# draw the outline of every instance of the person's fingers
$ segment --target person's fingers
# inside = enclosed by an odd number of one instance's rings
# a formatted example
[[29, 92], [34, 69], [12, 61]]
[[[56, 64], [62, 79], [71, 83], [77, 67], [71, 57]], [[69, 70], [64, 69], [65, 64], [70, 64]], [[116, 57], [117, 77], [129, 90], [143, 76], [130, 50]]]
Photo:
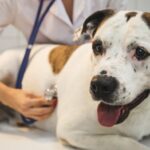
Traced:
[[30, 98], [43, 98], [41, 96], [33, 94], [34, 93], [26, 93], [26, 96]]
[[54, 110], [55, 109], [51, 110], [52, 111], [48, 114], [36, 116], [35, 117], [38, 121], [47, 119], [49, 116], [50, 118], [50, 116]]
[[49, 116], [50, 115], [45, 115], [43, 116], [30, 116], [30, 119], [35, 119], [33, 120], [39, 121], [47, 119]]
[[54, 100], [48, 101], [44, 99], [34, 99], [30, 101], [29, 104], [31, 106], [28, 106], [33, 108], [34, 107], [50, 107], [48, 106], [56, 107], [57, 104], [57, 100]]
[[51, 105], [54, 109], [57, 105], [57, 98], [53, 99], [50, 101], [50, 107]]
[[44, 114], [40, 115], [42, 114], [38, 115], [34, 115], [32, 114], [33, 115], [30, 114], [26, 115], [26, 117], [37, 120], [38, 121], [47, 119], [53, 112], [55, 109], [53, 108], [51, 108], [49, 112], [46, 114]]
[[48, 107], [33, 107], [29, 109], [26, 113], [28, 116], [38, 116], [49, 115], [54, 111], [57, 104], [57, 102], [55, 99], [52, 103], [51, 101], [51, 105]]
[[43, 115], [45, 116], [40, 116], [37, 118], [38, 120], [39, 121], [47, 119], [50, 115]]
[[50, 106], [50, 102], [44, 99], [40, 99], [42, 98], [38, 99], [33, 99], [29, 100], [29, 104], [28, 102], [29, 107], [39, 107], [46, 106]]
[[31, 108], [28, 112], [29, 115], [36, 116], [40, 116], [49, 114], [55, 109], [52, 107], [45, 107], [43, 108]]

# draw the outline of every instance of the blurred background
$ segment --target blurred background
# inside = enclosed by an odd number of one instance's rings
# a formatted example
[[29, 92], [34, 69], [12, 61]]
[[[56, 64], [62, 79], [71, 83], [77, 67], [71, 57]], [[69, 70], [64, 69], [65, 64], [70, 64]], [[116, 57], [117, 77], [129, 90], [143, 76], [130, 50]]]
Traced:
[[[26, 45], [26, 41], [23, 35], [16, 29], [12, 26], [8, 26], [8, 27], [4, 29], [0, 36], [0, 51], [2, 51], [6, 49], [18, 47], [24, 46]], [[129, 0], [128, 7], [127, 7], [128, 9], [137, 10], [150, 11], [150, 0]]]

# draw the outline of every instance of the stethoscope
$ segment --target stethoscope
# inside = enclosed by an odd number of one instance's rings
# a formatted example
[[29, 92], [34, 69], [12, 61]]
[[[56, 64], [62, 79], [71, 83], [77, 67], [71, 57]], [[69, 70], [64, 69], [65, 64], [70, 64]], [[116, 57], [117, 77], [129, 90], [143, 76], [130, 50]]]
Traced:
[[[46, 15], [52, 6], [53, 4], [56, 0], [51, 0], [46, 8], [42, 14], [43, 3], [44, 5], [44, 0], [40, 0], [38, 9], [37, 13], [33, 27], [30, 37], [28, 41], [28, 46], [27, 46], [25, 54], [23, 58], [22, 63], [19, 70], [16, 82], [16, 88], [21, 89], [22, 87], [22, 80], [28, 64], [30, 53], [35, 42], [37, 35], [37, 34], [42, 23]], [[34, 123], [36, 121], [31, 119], [30, 119], [23, 116], [21, 116], [22, 118], [22, 120], [25, 124], [30, 125]], [[48, 99], [50, 99], [52, 94], [56, 94], [57, 93], [52, 93], [54, 92], [50, 89], [46, 89], [45, 93], [45, 97]], [[56, 92], [55, 89], [54, 91]]]

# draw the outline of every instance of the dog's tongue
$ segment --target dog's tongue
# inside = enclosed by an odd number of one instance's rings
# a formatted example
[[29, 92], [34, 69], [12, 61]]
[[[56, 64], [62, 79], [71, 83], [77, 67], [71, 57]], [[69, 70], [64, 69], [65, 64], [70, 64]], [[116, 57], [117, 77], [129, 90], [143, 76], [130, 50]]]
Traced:
[[105, 104], [102, 102], [101, 102], [98, 107], [98, 119], [101, 125], [108, 127], [111, 127], [116, 124], [119, 119], [121, 115], [121, 112], [123, 108], [122, 106], [112, 106]]

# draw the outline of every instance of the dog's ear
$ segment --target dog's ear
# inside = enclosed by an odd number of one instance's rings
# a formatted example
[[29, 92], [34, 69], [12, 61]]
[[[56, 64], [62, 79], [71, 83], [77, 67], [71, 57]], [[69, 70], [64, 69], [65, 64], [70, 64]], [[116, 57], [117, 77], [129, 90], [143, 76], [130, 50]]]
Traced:
[[75, 33], [75, 38], [73, 39], [78, 40], [86, 41], [91, 39], [94, 35], [96, 31], [100, 24], [102, 24], [102, 23], [116, 13], [115, 12], [115, 11], [111, 9], [104, 9], [106, 10], [98, 11], [96, 12], [87, 18], [84, 22], [82, 27], [78, 29]]

